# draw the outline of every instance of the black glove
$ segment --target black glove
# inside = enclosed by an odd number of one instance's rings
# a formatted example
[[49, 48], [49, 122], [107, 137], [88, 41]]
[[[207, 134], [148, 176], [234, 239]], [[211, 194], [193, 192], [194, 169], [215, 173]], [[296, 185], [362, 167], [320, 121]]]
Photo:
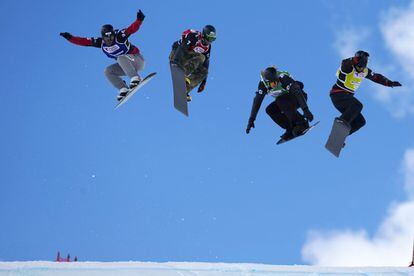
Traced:
[[74, 36], [67, 32], [63, 32], [59, 34], [61, 35], [60, 36], [64, 37], [65, 39], [69, 40]]
[[144, 13], [140, 10], [137, 12], [137, 20], [142, 21], [143, 21], [145, 17]]
[[254, 119], [250, 118], [246, 129], [246, 133], [249, 134], [251, 128], [255, 128], [254, 121]]
[[197, 91], [199, 93], [203, 91], [205, 87], [206, 83], [206, 79], [204, 79], [200, 84]]
[[390, 81], [388, 85], [389, 87], [393, 87], [402, 86], [400, 82], [396, 81]]
[[313, 121], [314, 117], [312, 113], [310, 112], [309, 108], [306, 108], [303, 110], [305, 118], [310, 122]]

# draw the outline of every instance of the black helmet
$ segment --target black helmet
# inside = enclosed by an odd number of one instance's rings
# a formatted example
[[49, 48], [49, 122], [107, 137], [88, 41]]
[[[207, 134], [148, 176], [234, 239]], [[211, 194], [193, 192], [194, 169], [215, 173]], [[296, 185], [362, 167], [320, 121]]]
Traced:
[[353, 59], [354, 65], [354, 66], [362, 68], [365, 68], [367, 65], [368, 61], [369, 53], [368, 53], [364, 51], [360, 50], [356, 52]]
[[203, 36], [207, 41], [212, 42], [215, 40], [216, 40], [216, 28], [211, 25], [207, 25], [203, 28], [202, 33]]
[[272, 67], [267, 67], [265, 70], [261, 71], [261, 77], [263, 81], [267, 84], [278, 81], [279, 75], [279, 74], [276, 67], [274, 66], [270, 66]]
[[102, 26], [101, 31], [101, 35], [102, 37], [106, 37], [108, 38], [114, 35], [115, 34], [113, 26], [109, 24], [106, 24]]

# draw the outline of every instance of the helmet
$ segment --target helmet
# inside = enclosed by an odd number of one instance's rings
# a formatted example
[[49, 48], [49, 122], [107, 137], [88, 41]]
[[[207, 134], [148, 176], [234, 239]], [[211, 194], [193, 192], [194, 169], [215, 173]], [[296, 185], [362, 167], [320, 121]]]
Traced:
[[365, 68], [367, 65], [368, 61], [369, 53], [368, 53], [364, 51], [360, 50], [356, 52], [353, 58], [354, 66], [362, 68]]
[[261, 71], [261, 77], [263, 81], [267, 84], [278, 81], [279, 75], [279, 74], [276, 67], [274, 66], [270, 66], [272, 67], [267, 67], [265, 70]]
[[207, 41], [212, 42], [215, 40], [216, 40], [216, 28], [211, 25], [207, 25], [203, 28], [202, 32], [203, 38], [205, 38]]
[[114, 35], [115, 35], [114, 29], [112, 25], [108, 24], [106, 24], [102, 26], [101, 31], [101, 35], [102, 37], [106, 37], [108, 38]]

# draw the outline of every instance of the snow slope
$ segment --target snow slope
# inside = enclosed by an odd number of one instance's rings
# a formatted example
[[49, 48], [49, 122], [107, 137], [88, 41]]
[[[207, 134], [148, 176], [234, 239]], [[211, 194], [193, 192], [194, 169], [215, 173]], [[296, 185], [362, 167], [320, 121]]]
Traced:
[[130, 276], [134, 275], [157, 276], [229, 276], [237, 275], [250, 276], [267, 275], [265, 276], [280, 275], [348, 275], [414, 275], [414, 268], [402, 267], [326, 267], [304, 266], [288, 266], [253, 264], [206, 263], [182, 263], [170, 262], [164, 263], [142, 262], [88, 262], [62, 263], [39, 261], [32, 262], [0, 262], [0, 276], [59, 276], [63, 275], [80, 276]]

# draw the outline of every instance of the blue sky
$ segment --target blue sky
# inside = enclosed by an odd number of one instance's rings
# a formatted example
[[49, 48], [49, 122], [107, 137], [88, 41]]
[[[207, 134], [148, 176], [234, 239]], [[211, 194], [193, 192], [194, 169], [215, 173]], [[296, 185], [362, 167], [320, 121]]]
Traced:
[[[0, 212], [0, 260], [51, 260], [57, 250], [79, 256], [81, 260], [113, 261], [122, 260], [157, 261], [251, 262], [278, 264], [324, 263], [316, 247], [306, 253], [301, 252], [315, 241], [310, 233], [317, 232], [323, 244], [329, 244], [330, 231], [363, 231], [365, 242], [374, 243], [381, 225], [400, 202], [411, 202], [412, 160], [414, 99], [412, 95], [414, 64], [406, 45], [386, 31], [401, 27], [392, 14], [412, 11], [411, 1], [264, 1], [240, 3], [236, 1], [211, 1], [207, 4], [190, 1], [118, 1], [114, 8], [112, 1], [85, 1], [79, 4], [68, 1], [7, 1], [0, 2], [0, 9], [8, 15], [0, 18], [4, 36], [0, 48], [3, 55], [0, 116], [2, 131], [0, 138], [1, 157]], [[280, 146], [274, 145], [282, 132], [265, 114], [266, 99], [258, 116], [255, 129], [248, 135], [244, 133], [261, 69], [272, 64], [290, 72], [295, 78], [304, 82], [311, 109], [320, 125], [305, 137]], [[361, 48], [370, 52], [372, 69], [404, 84], [400, 91], [363, 82], [357, 96], [363, 103], [367, 126], [350, 138], [340, 159], [334, 158], [323, 148], [336, 112], [327, 96], [341, 60]], [[146, 17], [141, 29], [129, 39], [140, 48], [146, 60], [145, 75], [156, 70], [157, 76], [119, 110], [114, 110], [117, 92], [104, 77], [103, 69], [112, 63], [99, 49], [76, 46], [65, 41], [58, 33], [67, 31], [80, 36], [98, 36], [101, 25], [109, 23], [121, 28], [133, 23], [138, 9], [142, 9]], [[188, 119], [173, 109], [168, 57], [172, 42], [187, 28], [201, 29], [207, 23], [217, 28], [217, 39], [213, 46], [210, 73], [205, 92], [193, 95]], [[412, 237], [407, 241], [411, 247]]]

